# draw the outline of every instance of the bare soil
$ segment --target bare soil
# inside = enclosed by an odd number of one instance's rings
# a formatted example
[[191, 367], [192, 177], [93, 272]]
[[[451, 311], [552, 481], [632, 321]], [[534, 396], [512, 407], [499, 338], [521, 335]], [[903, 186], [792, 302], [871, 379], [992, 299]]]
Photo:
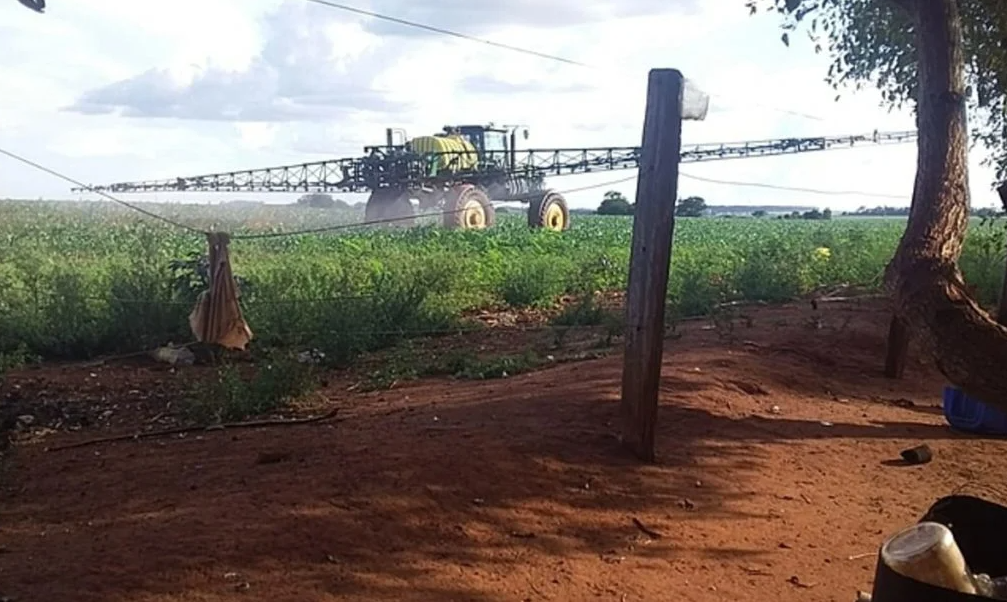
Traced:
[[[667, 343], [656, 465], [640, 465], [621, 451], [617, 438], [621, 358], [617, 348], [606, 358], [554, 364], [527, 374], [486, 381], [427, 379], [397, 383], [391, 390], [361, 393], [358, 373], [333, 374], [314, 413], [340, 406], [340, 421], [301, 426], [217, 431], [56, 451], [52, 447], [97, 436], [155, 428], [169, 418], [181, 389], [205, 368], [172, 369], [143, 359], [89, 366], [49, 366], [13, 373], [2, 391], [6, 402], [37, 418], [9, 454], [0, 477], [0, 596], [49, 602], [424, 600], [516, 601], [651, 600], [853, 600], [857, 589], [870, 591], [876, 549], [886, 535], [919, 518], [936, 499], [962, 486], [995, 499], [1007, 465], [1007, 442], [956, 433], [947, 426], [939, 408], [943, 378], [917, 353], [903, 381], [881, 378], [887, 312], [877, 302], [851, 302], [750, 309], [736, 320], [686, 322]], [[430, 345], [519, 353], [546, 344], [549, 334], [515, 327], [437, 340]], [[922, 442], [933, 448], [932, 464], [901, 466], [898, 452]]]

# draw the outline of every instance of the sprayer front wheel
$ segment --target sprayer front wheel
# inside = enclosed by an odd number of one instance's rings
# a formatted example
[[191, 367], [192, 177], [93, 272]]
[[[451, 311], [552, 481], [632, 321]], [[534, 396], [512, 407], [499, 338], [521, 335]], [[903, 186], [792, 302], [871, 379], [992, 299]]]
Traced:
[[570, 225], [570, 213], [564, 197], [558, 192], [548, 190], [542, 197], [532, 201], [528, 210], [528, 216], [529, 226], [533, 228], [543, 228], [555, 231], [563, 231], [568, 229]]
[[445, 227], [453, 229], [485, 229], [493, 226], [495, 222], [495, 209], [485, 191], [476, 186], [470, 184], [456, 187], [451, 190], [445, 198], [444, 213], [443, 218]]

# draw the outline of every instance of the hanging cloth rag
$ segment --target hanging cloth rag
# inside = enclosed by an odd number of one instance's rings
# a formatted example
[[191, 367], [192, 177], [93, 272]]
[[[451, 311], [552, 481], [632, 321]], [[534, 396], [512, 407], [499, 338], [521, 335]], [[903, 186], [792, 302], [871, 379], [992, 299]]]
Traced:
[[221, 232], [211, 232], [207, 234], [209, 246], [209, 289], [200, 294], [195, 307], [189, 317], [190, 328], [199, 342], [221, 345], [226, 348], [244, 350], [252, 337], [252, 332], [243, 317], [238, 300], [239, 295], [236, 282], [233, 276], [229, 256], [229, 234]]

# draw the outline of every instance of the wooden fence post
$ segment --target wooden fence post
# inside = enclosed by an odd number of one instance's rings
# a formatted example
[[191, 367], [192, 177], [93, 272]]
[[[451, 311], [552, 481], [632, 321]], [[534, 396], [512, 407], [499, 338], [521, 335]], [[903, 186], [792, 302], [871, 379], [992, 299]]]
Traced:
[[674, 69], [655, 69], [650, 71], [633, 225], [633, 231], [626, 301], [626, 334], [621, 403], [623, 445], [642, 461], [652, 462], [655, 458], [655, 433], [664, 339], [664, 320], [677, 198], [682, 126], [683, 119], [704, 119], [710, 102], [708, 96], [690, 88], [680, 72]]

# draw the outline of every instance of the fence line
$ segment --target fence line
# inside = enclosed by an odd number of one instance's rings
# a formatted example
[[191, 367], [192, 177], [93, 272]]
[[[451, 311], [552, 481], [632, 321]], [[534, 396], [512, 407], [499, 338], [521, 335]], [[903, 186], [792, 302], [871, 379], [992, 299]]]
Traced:
[[[406, 340], [448, 336], [462, 336], [480, 333], [491, 333], [496, 330], [507, 330], [508, 332], [539, 333], [549, 332], [566, 334], [579, 331], [595, 333], [608, 327], [601, 324], [511, 324], [496, 326], [477, 322], [471, 326], [460, 325], [452, 328], [378, 329], [340, 330], [317, 330], [283, 333], [287, 336], [296, 337], [324, 335], [347, 338], [368, 336], [375, 337], [399, 337]], [[159, 347], [155, 347], [117, 354], [100, 355], [90, 359], [65, 361], [48, 359], [20, 364], [17, 369], [29, 369], [44, 366], [50, 366], [65, 369], [88, 368], [135, 358], [150, 357]], [[184, 343], [161, 346], [179, 349], [189, 349], [199, 345], [198, 340]], [[361, 353], [375, 353], [391, 347], [383, 347], [362, 351]], [[313, 351], [307, 343], [294, 346], [304, 351]]]

